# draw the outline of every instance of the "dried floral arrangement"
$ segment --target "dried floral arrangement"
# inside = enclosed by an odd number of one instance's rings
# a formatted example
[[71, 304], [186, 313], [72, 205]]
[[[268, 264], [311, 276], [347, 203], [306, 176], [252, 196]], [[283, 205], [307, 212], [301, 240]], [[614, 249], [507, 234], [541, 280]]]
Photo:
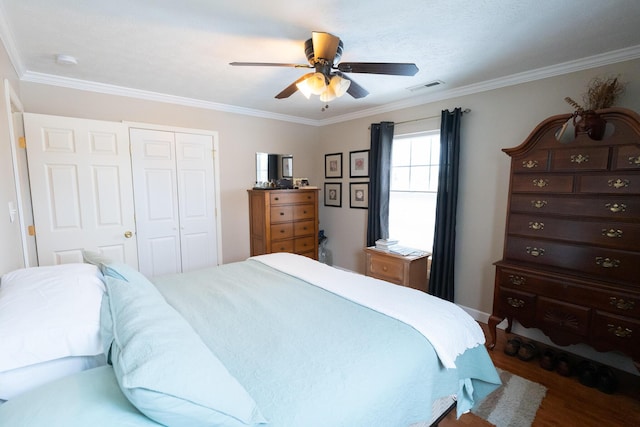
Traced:
[[624, 92], [625, 84], [620, 81], [619, 76], [613, 77], [596, 77], [591, 80], [587, 87], [587, 91], [583, 96], [583, 105], [581, 105], [568, 96], [563, 99], [575, 108], [576, 113], [580, 114], [585, 111], [602, 109], [611, 107], [620, 95]]

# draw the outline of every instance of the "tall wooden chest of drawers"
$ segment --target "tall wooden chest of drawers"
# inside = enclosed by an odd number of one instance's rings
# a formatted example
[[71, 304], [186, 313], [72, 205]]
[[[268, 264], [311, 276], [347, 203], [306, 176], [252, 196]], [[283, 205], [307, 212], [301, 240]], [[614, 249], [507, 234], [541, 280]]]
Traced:
[[266, 254], [276, 252], [287, 252], [300, 254], [318, 260], [318, 229], [319, 225], [318, 212], [318, 189], [301, 189], [299, 190], [248, 190], [250, 215], [250, 244], [251, 256]]
[[540, 328], [557, 345], [587, 343], [599, 351], [618, 350], [632, 357], [637, 366], [640, 361], [640, 115], [620, 107], [598, 111], [615, 130], [600, 141], [590, 139], [586, 134], [580, 134], [573, 141], [561, 143], [554, 136], [571, 115], [552, 116], [538, 125], [520, 146], [502, 150], [511, 157], [510, 189], [503, 259], [496, 263], [493, 313], [489, 320], [490, 347], [495, 346], [497, 324], [507, 317], [509, 333], [514, 319], [526, 327]]

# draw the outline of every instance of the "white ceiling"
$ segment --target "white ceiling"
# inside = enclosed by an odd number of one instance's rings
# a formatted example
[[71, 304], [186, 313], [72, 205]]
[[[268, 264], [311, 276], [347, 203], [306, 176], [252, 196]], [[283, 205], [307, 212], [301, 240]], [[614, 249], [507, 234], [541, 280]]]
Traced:
[[[0, 0], [0, 35], [22, 80], [122, 94], [313, 124], [322, 124], [521, 82], [605, 64], [640, 57], [640, 0], [396, 0], [178, 0]], [[343, 62], [415, 62], [420, 71], [413, 77], [360, 74], [348, 75], [371, 93], [358, 101], [347, 95], [331, 102], [325, 112], [318, 97], [307, 100], [300, 92], [280, 101], [273, 96], [309, 70], [277, 67], [231, 67], [231, 61], [305, 63], [304, 42], [314, 31], [327, 31], [340, 37], [344, 43]], [[78, 58], [75, 66], [56, 64], [56, 54], [67, 54]], [[439, 87], [414, 91], [407, 89], [436, 80], [444, 81]]]

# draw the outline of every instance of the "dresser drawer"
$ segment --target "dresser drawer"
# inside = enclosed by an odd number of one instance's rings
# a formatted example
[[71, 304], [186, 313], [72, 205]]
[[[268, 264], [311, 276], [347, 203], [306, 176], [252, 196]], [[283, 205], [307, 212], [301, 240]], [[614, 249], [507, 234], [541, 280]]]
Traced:
[[271, 252], [286, 252], [293, 253], [294, 251], [294, 241], [293, 239], [289, 239], [287, 240], [275, 240], [271, 242]]
[[315, 229], [314, 225], [314, 221], [302, 221], [293, 223], [293, 234], [297, 237], [302, 236], [313, 235]]
[[315, 198], [315, 193], [310, 191], [304, 192], [306, 191], [292, 190], [294, 191], [272, 192], [270, 195], [270, 201], [271, 205], [292, 204], [313, 202]]
[[293, 219], [296, 221], [308, 219], [313, 219], [315, 216], [315, 209], [313, 204], [304, 204], [300, 205], [293, 205]]
[[593, 275], [605, 280], [626, 280], [630, 277], [640, 277], [640, 254], [631, 252], [585, 245], [574, 245], [548, 241], [515, 237], [508, 237], [506, 247], [505, 257], [509, 259], [572, 270], [579, 274]]
[[294, 217], [294, 211], [292, 206], [282, 205], [284, 206], [275, 206], [270, 208], [271, 224], [281, 222], [292, 221]]
[[293, 223], [281, 223], [283, 224], [278, 224], [270, 226], [271, 239], [275, 240], [280, 239], [290, 238], [294, 236], [294, 227]]
[[536, 322], [541, 329], [550, 330], [554, 330], [555, 334], [568, 334], [584, 337], [588, 335], [589, 328], [590, 308], [574, 304], [540, 296], [537, 301]]
[[619, 289], [609, 286], [601, 286], [598, 282], [594, 282], [559, 276], [550, 277], [515, 268], [505, 267], [497, 267], [497, 279], [500, 286], [504, 288], [510, 288], [577, 304], [587, 306], [617, 314], [640, 319], [640, 293], [633, 293], [628, 290]]
[[314, 250], [315, 241], [314, 237], [304, 237], [302, 238], [296, 238], [294, 241], [294, 253], [302, 253]]
[[614, 348], [638, 357], [640, 354], [640, 321], [603, 312], [597, 311], [595, 316], [592, 339], [594, 347], [606, 350]]
[[612, 170], [640, 170], [640, 144], [631, 145], [619, 146], [616, 150]]
[[578, 184], [578, 192], [583, 193], [622, 194], [640, 194], [640, 175], [636, 174], [617, 174], [613, 175], [586, 175], [579, 177]]
[[573, 190], [573, 183], [574, 177], [571, 175], [534, 174], [520, 175], [513, 175], [512, 188], [514, 192], [554, 193], [571, 193]]
[[499, 300], [498, 302], [502, 312], [505, 317], [515, 318], [525, 326], [530, 325], [534, 320], [536, 309], [536, 295], [529, 293], [506, 288], [500, 288]]
[[636, 219], [640, 218], [640, 199], [623, 196], [618, 197], [612, 196], [595, 197], [593, 196], [575, 197], [542, 195], [543, 194], [532, 195], [514, 194], [511, 198], [510, 208], [511, 212], [527, 212], [539, 214], [552, 214], [576, 216], [577, 215], [615, 219]]
[[577, 219], [566, 219], [541, 215], [521, 214], [512, 214], [509, 219], [508, 233], [531, 237], [561, 240], [586, 243], [600, 246], [640, 251], [640, 224], [621, 222], [614, 222], [592, 221]]
[[369, 262], [367, 266], [367, 275], [373, 276], [384, 280], [399, 284], [402, 284], [404, 280], [404, 264], [401, 260], [391, 257], [379, 256], [372, 254], [369, 258]]
[[607, 170], [609, 154], [609, 147], [585, 147], [581, 148], [573, 148], [552, 150], [551, 159], [551, 171], [598, 170]]
[[548, 167], [548, 160], [549, 154], [548, 150], [540, 150], [529, 154], [523, 157], [514, 158], [512, 164], [513, 173], [534, 172], [538, 171], [543, 172], [547, 171]]

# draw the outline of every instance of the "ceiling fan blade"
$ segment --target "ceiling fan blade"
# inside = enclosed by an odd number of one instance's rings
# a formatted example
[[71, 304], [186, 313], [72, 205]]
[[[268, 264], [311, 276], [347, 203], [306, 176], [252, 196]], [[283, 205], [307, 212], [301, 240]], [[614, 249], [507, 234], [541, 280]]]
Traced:
[[282, 99], [287, 98], [297, 91], [298, 89], [296, 85], [301, 82], [313, 76], [313, 73], [309, 73], [304, 75], [288, 86], [274, 97], [277, 99]]
[[271, 66], [284, 67], [307, 68], [314, 68], [307, 64], [302, 64], [280, 63], [274, 63], [252, 62], [232, 62], [228, 65], [237, 66]]
[[340, 38], [331, 34], [324, 32], [312, 32], [312, 38], [313, 50], [315, 59], [326, 59], [332, 66], [340, 43]]
[[350, 78], [347, 76], [339, 72], [334, 73], [341, 77], [350, 81], [351, 82], [348, 89], [347, 88], [347, 93], [351, 95], [353, 98], [357, 99], [365, 97], [369, 94], [369, 92]]
[[412, 76], [416, 74], [419, 70], [414, 63], [379, 63], [357, 62], [343, 62], [334, 67], [342, 72], [349, 73], [361, 73], [382, 74], [393, 75]]

